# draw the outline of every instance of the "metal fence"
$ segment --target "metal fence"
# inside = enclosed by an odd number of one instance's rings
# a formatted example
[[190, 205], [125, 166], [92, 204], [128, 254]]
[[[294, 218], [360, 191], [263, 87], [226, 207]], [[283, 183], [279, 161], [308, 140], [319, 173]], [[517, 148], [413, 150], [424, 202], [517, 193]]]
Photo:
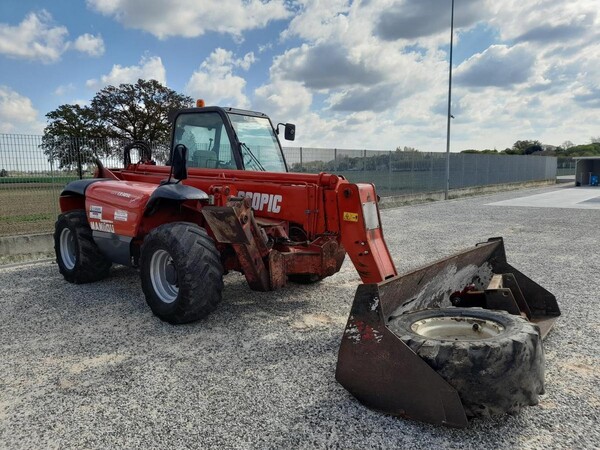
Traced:
[[[98, 157], [107, 167], [123, 167], [123, 149], [126, 143], [116, 140], [80, 138], [70, 138], [48, 141], [39, 136], [0, 134], [0, 235], [20, 234], [51, 231], [58, 212], [58, 197], [64, 185], [75, 179], [92, 177], [95, 167], [94, 158]], [[344, 176], [352, 182], [371, 182], [375, 184], [380, 195], [387, 196], [445, 190], [445, 154], [408, 151], [380, 151], [289, 147], [283, 149], [290, 171], [307, 173], [332, 172]], [[555, 179], [557, 174], [557, 161], [555, 157], [478, 154], [450, 154], [450, 189], [498, 184]], [[160, 164], [166, 163], [169, 148], [163, 144], [153, 144], [153, 158]], [[131, 160], [135, 162], [144, 156], [132, 149]]]
[[568, 176], [573, 175], [574, 179], [576, 168], [576, 160], [571, 157], [558, 157], [557, 160], [557, 176]]
[[[377, 187], [378, 193], [383, 196], [401, 195], [414, 193], [442, 191], [445, 189], [446, 170], [446, 154], [433, 152], [399, 151], [380, 151], [304, 148], [285, 148], [286, 157], [293, 172], [318, 172], [325, 171], [343, 175], [352, 182], [373, 182]], [[477, 154], [459, 153], [450, 155], [450, 189], [456, 189], [480, 186], [542, 180], [551, 180], [556, 178], [557, 163], [555, 157], [494, 154]]]

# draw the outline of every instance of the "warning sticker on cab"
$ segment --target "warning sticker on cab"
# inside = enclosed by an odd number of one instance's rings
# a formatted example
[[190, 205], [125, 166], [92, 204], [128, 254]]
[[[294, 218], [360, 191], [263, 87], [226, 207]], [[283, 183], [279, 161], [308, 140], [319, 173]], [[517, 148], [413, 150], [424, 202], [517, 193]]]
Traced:
[[343, 215], [343, 220], [345, 221], [354, 222], [358, 222], [358, 213], [346, 212], [344, 212]]

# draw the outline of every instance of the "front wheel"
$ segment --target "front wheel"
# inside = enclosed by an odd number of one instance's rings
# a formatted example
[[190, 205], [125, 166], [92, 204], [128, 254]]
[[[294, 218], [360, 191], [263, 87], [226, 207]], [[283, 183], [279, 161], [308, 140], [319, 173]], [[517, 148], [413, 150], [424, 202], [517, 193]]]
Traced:
[[538, 395], [544, 393], [544, 356], [538, 327], [525, 319], [505, 312], [478, 308], [442, 308], [406, 313], [391, 319], [388, 326], [397, 336], [451, 385], [455, 388], [469, 417], [484, 417], [505, 413], [515, 413], [524, 406], [538, 404]]
[[162, 225], [151, 231], [145, 239], [141, 251], [140, 263], [142, 288], [147, 302], [154, 314], [164, 321], [174, 324], [181, 324], [198, 320], [206, 316], [215, 309], [220, 301], [223, 287], [223, 268], [214, 242], [204, 229], [192, 223], [178, 222]]

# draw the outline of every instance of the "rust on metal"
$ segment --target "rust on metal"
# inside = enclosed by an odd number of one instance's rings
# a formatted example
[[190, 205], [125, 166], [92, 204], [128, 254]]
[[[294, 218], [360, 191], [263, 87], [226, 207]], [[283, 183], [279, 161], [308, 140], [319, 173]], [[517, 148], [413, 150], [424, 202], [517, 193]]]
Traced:
[[269, 254], [268, 259], [269, 265], [270, 287], [273, 290], [278, 289], [285, 286], [287, 280], [285, 263], [285, 259], [279, 251], [273, 250]]
[[378, 284], [359, 285], [339, 351], [336, 373], [336, 378], [351, 394], [368, 407], [393, 415], [401, 416], [435, 424], [462, 427], [467, 425], [466, 414], [456, 390], [444, 380], [394, 334], [384, 324]]
[[457, 392], [386, 326], [391, 319], [403, 313], [429, 308], [450, 307], [458, 294], [475, 304], [469, 306], [500, 307], [513, 313], [526, 315], [540, 327], [541, 336], [545, 336], [560, 313], [556, 299], [552, 294], [507, 263], [502, 238], [492, 238], [487, 242], [429, 265], [383, 282], [359, 286], [342, 339], [337, 362], [336, 379], [353, 395], [368, 407], [388, 413], [435, 424], [462, 427], [468, 425], [465, 412]]
[[[263, 260], [270, 252], [266, 242], [266, 236], [255, 221], [253, 212], [246, 199], [232, 198], [225, 207], [206, 207], [202, 209], [202, 213], [218, 242], [231, 244], [238, 258], [239, 263], [248, 283], [253, 290], [266, 291], [273, 289], [268, 268]], [[282, 285], [279, 278], [274, 285], [278, 288]]]

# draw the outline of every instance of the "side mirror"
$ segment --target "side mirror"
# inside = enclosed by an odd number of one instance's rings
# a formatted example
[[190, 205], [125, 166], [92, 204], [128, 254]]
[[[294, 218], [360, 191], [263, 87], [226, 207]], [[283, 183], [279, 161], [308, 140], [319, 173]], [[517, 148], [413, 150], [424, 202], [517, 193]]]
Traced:
[[278, 123], [275, 131], [276, 131], [277, 135], [279, 135], [279, 127], [280, 125], [284, 125], [285, 129], [284, 136], [286, 140], [294, 141], [295, 137], [295, 125], [290, 123]]
[[285, 131], [284, 136], [286, 140], [290, 140], [291, 141], [295, 140], [295, 125], [290, 123], [286, 123], [285, 126]]
[[172, 167], [172, 173], [174, 178], [178, 180], [183, 180], [187, 178], [187, 156], [188, 150], [186, 146], [182, 144], [178, 144], [173, 150], [171, 161]]

